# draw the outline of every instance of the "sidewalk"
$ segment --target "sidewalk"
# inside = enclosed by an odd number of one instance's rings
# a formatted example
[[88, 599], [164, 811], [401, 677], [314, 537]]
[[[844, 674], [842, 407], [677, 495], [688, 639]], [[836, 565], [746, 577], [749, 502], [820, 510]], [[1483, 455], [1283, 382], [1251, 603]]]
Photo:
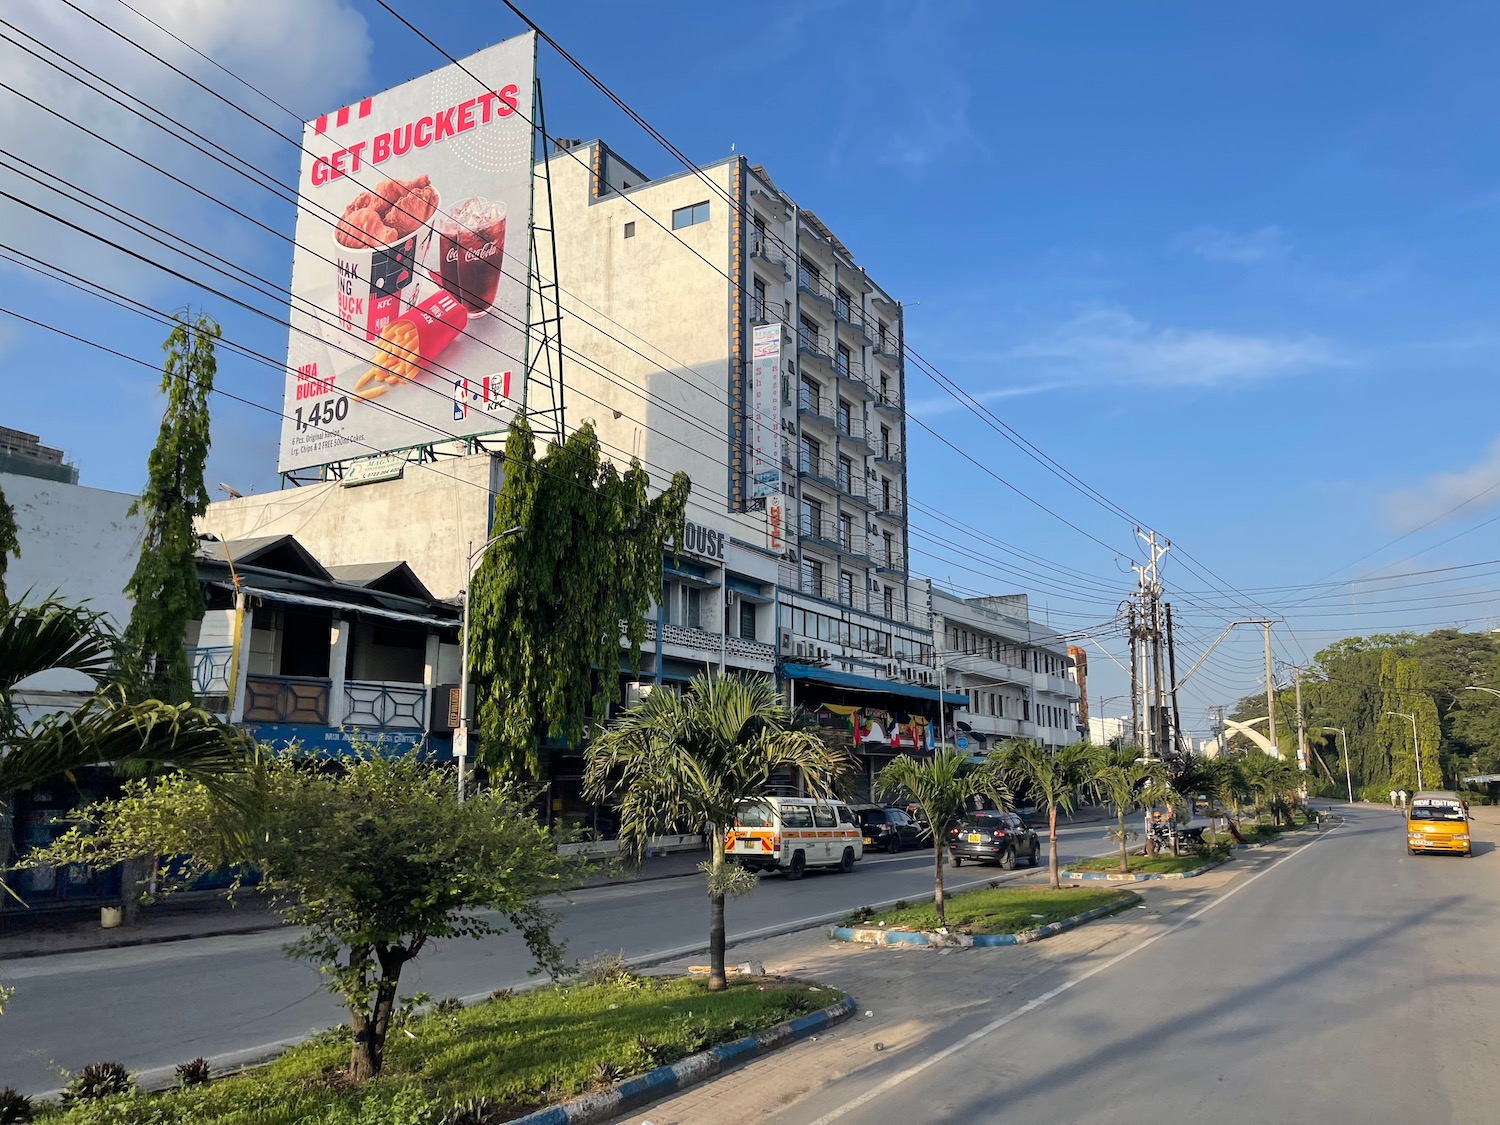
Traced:
[[[0, 961], [74, 952], [160, 943], [279, 929], [284, 924], [256, 892], [244, 893], [231, 905], [222, 894], [205, 892], [143, 908], [138, 921], [132, 926], [107, 929], [99, 927], [97, 910], [90, 917], [65, 919], [44, 912], [30, 917], [23, 910], [0, 915]], [[646, 859], [639, 868], [605, 868], [582, 883], [584, 888], [694, 875], [707, 854], [701, 851], [671, 853]]]
[[[284, 924], [255, 892], [244, 894], [231, 906], [220, 893], [206, 893], [170, 898], [157, 906], [143, 908], [137, 922], [129, 927], [101, 929], [96, 911], [87, 917], [59, 918], [56, 914], [10, 911], [0, 914], [0, 961], [83, 951], [161, 943], [272, 930]], [[707, 854], [702, 851], [688, 851], [647, 858], [639, 868], [606, 867], [583, 883], [584, 888], [695, 875]], [[1059, 815], [1059, 828], [1101, 822], [1112, 818], [1107, 810], [1083, 806], [1071, 817]], [[1033, 825], [1045, 834], [1045, 814], [1039, 815], [1027, 814]]]

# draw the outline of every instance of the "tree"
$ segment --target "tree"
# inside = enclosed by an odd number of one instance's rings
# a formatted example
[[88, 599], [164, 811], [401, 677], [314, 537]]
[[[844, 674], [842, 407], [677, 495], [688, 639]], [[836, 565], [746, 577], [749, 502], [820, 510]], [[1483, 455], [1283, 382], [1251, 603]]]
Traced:
[[1290, 823], [1292, 799], [1301, 789], [1303, 772], [1290, 760], [1273, 758], [1265, 754], [1251, 754], [1241, 762], [1246, 787], [1255, 798], [1258, 809], [1269, 811], [1275, 824], [1280, 825], [1285, 820]]
[[1136, 749], [1127, 748], [1108, 755], [1100, 754], [1095, 760], [1094, 769], [1088, 780], [1088, 785], [1103, 802], [1115, 810], [1117, 817], [1117, 835], [1119, 840], [1121, 873], [1129, 872], [1129, 855], [1126, 819], [1129, 812], [1141, 807], [1148, 788], [1165, 784], [1165, 774], [1159, 762], [1138, 760]]
[[760, 795], [774, 772], [791, 767], [814, 796], [829, 795], [833, 778], [849, 765], [846, 756], [812, 731], [799, 728], [768, 678], [695, 677], [683, 694], [658, 688], [594, 738], [585, 750], [584, 793], [590, 801], [619, 800], [621, 843], [639, 860], [651, 839], [677, 823], [706, 827], [711, 839], [711, 860], [704, 865], [710, 901], [710, 990], [726, 988], [724, 910], [726, 894], [742, 894], [754, 887], [755, 876], [726, 862], [724, 832], [734, 823], [739, 805]]
[[648, 497], [649, 478], [636, 461], [622, 476], [603, 455], [593, 428], [586, 424], [538, 460], [531, 428], [521, 415], [511, 424], [505, 451], [505, 478], [493, 504], [495, 530], [522, 529], [490, 548], [472, 581], [470, 595], [470, 660], [476, 695], [480, 762], [503, 773], [536, 772], [541, 737], [578, 745], [583, 739], [588, 714], [602, 718], [619, 698], [620, 642], [623, 628], [632, 669], [638, 671], [648, 609], [660, 592], [664, 545], [682, 532], [690, 483], [680, 472], [656, 498]]
[[161, 388], [168, 398], [156, 443], [149, 456], [146, 487], [129, 512], [145, 516], [145, 528], [139, 560], [125, 590], [132, 600], [132, 611], [123, 639], [131, 670], [146, 695], [176, 704], [192, 700], [191, 674], [184, 648], [186, 626], [204, 615], [204, 603], [197, 576], [195, 521], [210, 503], [203, 476], [210, 445], [209, 396], [216, 370], [215, 347], [221, 328], [204, 314], [190, 325], [186, 312], [176, 314], [177, 324], [163, 345], [166, 357]]
[[931, 830], [934, 854], [934, 905], [940, 925], [946, 926], [944, 874], [945, 831], [970, 805], [975, 797], [984, 797], [1000, 808], [1008, 807], [1011, 795], [1001, 779], [998, 759], [987, 759], [984, 764], [976, 767], [967, 763], [967, 754], [946, 746], [939, 746], [930, 757], [918, 759], [908, 755], [899, 756], [882, 768], [876, 779], [876, 790], [884, 795], [901, 794], [921, 807]]
[[1085, 743], [1076, 744], [1051, 753], [1029, 743], [1016, 742], [1004, 748], [1002, 759], [1004, 774], [1013, 789], [1027, 788], [1038, 805], [1045, 805], [1048, 813], [1049, 871], [1051, 889], [1060, 889], [1056, 818], [1058, 811], [1072, 812], [1075, 790], [1087, 784], [1097, 769], [1099, 750]]
[[[117, 639], [102, 614], [50, 599], [36, 604], [10, 603], [0, 607], [0, 748], [0, 796], [92, 766], [110, 766], [133, 776], [165, 768], [184, 770], [229, 798], [246, 763], [250, 743], [243, 735], [198, 708], [152, 700], [130, 701], [120, 687], [110, 683]], [[13, 697], [16, 685], [38, 673], [60, 669], [72, 670], [96, 681], [100, 688], [75, 711], [50, 714], [28, 726], [22, 723]]]
[[8, 502], [2, 489], [0, 492], [0, 608], [4, 607], [8, 600], [5, 581], [9, 558], [20, 554], [19, 533], [13, 508]]
[[287, 922], [306, 930], [287, 952], [314, 964], [347, 1008], [353, 1037], [348, 1076], [360, 1082], [380, 1073], [402, 970], [432, 942], [455, 937], [479, 938], [515, 929], [543, 969], [555, 975], [563, 970], [563, 952], [551, 936], [555, 920], [541, 899], [568, 886], [582, 861], [559, 855], [556, 838], [528, 810], [532, 794], [514, 786], [489, 787], [458, 802], [451, 770], [436, 768], [412, 755], [387, 758], [364, 747], [357, 756], [332, 763], [308, 763], [285, 753], [265, 755], [254, 768], [251, 804], [235, 810], [183, 775], [132, 784], [120, 800], [101, 802], [77, 815], [78, 825], [36, 856], [36, 863], [79, 862], [96, 868], [165, 855], [187, 857], [177, 874], [179, 882], [228, 863], [254, 868]]

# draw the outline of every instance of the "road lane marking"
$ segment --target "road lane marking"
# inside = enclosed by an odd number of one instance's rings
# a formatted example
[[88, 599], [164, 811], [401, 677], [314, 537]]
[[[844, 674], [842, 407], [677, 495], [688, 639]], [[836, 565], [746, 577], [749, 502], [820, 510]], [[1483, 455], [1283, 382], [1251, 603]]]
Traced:
[[1120, 963], [1186, 926], [1231, 898], [1290, 859], [1304, 852], [1336, 831], [1336, 827], [1322, 833], [1221, 895], [1176, 923], [1125, 951], [1038, 996], [918, 1063], [914, 1064], [810, 1123], [810, 1125], [829, 1125], [905, 1082], [1044, 1005], [1102, 972]]

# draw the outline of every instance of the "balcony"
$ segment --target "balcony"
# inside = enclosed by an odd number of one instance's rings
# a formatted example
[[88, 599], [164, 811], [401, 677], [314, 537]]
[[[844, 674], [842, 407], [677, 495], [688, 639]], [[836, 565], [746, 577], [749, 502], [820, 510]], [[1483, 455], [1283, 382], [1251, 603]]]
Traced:
[[878, 572], [886, 574], [906, 574], [906, 565], [904, 555], [899, 551], [892, 551], [888, 553], [881, 548], [874, 553], [873, 558]]
[[845, 301], [842, 296], [835, 296], [835, 314], [841, 322], [858, 335], [863, 343], [871, 343], [874, 337], [873, 331], [865, 321], [861, 310], [850, 302]]
[[897, 337], [888, 331], [883, 335], [877, 332], [873, 341], [873, 348], [876, 355], [889, 359], [894, 360], [899, 358], [899, 351], [897, 343]]
[[837, 415], [834, 419], [834, 429], [842, 445], [858, 447], [857, 451], [862, 456], [873, 448], [861, 408], [858, 413], [853, 410], [846, 414]]
[[370, 681], [347, 681], [345, 685], [345, 712], [343, 720], [348, 725], [364, 729], [390, 729], [427, 730], [428, 692], [424, 686], [398, 682]]
[[830, 432], [834, 432], [835, 422], [833, 414], [835, 407], [834, 397], [824, 394], [813, 394], [806, 384], [798, 386], [798, 413], [804, 420], [819, 423]]
[[797, 347], [798, 355], [831, 365], [833, 361], [833, 346], [828, 336], [822, 333], [812, 331], [805, 325], [798, 329]]
[[785, 251], [779, 243], [766, 236], [758, 235], [752, 231], [749, 237], [749, 256], [753, 259], [761, 261], [780, 271], [784, 279], [790, 280], [790, 272], [787, 266]]
[[201, 647], [187, 646], [185, 650], [192, 679], [193, 691], [196, 696], [227, 696], [230, 690], [229, 671], [232, 661], [233, 650], [231, 646], [213, 647]]
[[899, 415], [903, 409], [900, 397], [894, 391], [889, 389], [881, 390], [872, 388], [871, 391], [876, 409]]
[[878, 442], [873, 446], [875, 459], [879, 462], [895, 465], [900, 465], [904, 463], [904, 455], [900, 445], [893, 442]]
[[865, 401], [877, 399], [878, 394], [867, 378], [867, 371], [862, 361], [836, 352], [833, 361], [834, 368], [842, 383]]
[[832, 286], [826, 278], [814, 273], [799, 265], [797, 276], [797, 289], [798, 293], [831, 306], [835, 304], [835, 294]]
[[326, 678], [253, 674], [246, 677], [243, 717], [245, 722], [327, 725], [329, 721], [329, 705], [332, 683]]
[[871, 505], [877, 517], [898, 523], [904, 519], [905, 513], [904, 500], [898, 495], [892, 494], [889, 499], [884, 499], [884, 493], [878, 490], [872, 489]]

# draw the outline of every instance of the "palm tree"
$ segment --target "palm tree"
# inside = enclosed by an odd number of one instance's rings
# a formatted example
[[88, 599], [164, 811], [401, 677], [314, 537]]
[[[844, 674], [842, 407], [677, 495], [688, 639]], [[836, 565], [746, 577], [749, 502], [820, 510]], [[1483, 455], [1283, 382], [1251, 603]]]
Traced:
[[978, 766], [968, 764], [966, 754], [949, 747], [938, 747], [930, 758], [918, 759], [903, 754], [884, 766], [876, 777], [876, 791], [882, 795], [902, 794], [922, 808], [932, 834], [934, 857], [934, 905], [940, 926], [945, 926], [944, 875], [945, 829], [967, 809], [972, 799], [985, 796], [1000, 808], [1008, 807], [1010, 794], [1001, 777], [998, 759], [991, 759]]
[[713, 848], [706, 869], [711, 907], [709, 989], [726, 988], [724, 906], [726, 893], [742, 893], [754, 886], [754, 876], [726, 862], [724, 829], [733, 823], [739, 805], [760, 795], [774, 772], [789, 767], [798, 771], [804, 785], [818, 797], [829, 793], [833, 777], [847, 765], [847, 757], [810, 730], [799, 729], [769, 678], [695, 677], [684, 694], [658, 689], [622, 715], [587, 746], [584, 791], [589, 800], [619, 800], [621, 842], [639, 861], [651, 838], [678, 822], [707, 826]]
[[1003, 771], [1012, 788], [1027, 788], [1038, 803], [1046, 806], [1048, 814], [1049, 862], [1050, 885], [1053, 890], [1060, 887], [1056, 821], [1058, 811], [1072, 812], [1075, 789], [1088, 784], [1098, 768], [1099, 749], [1082, 742], [1050, 753], [1030, 743], [1013, 743], [1003, 751]]
[[1165, 784], [1165, 775], [1159, 761], [1138, 759], [1135, 749], [1123, 749], [1098, 756], [1088, 784], [1103, 802], [1115, 810], [1117, 817], [1117, 832], [1120, 848], [1120, 872], [1129, 872], [1129, 857], [1126, 817], [1130, 811], [1141, 807], [1145, 791]]
[[[84, 607], [66, 605], [54, 597], [35, 604], [10, 603], [0, 606], [0, 774], [0, 799], [12, 792], [92, 766], [111, 766], [130, 775], [161, 769], [178, 769], [202, 781], [222, 797], [233, 799], [251, 747], [246, 737], [197, 707], [150, 700], [132, 701], [112, 682], [117, 638], [102, 615]], [[21, 720], [14, 697], [18, 685], [34, 675], [59, 668], [79, 672], [101, 686], [76, 711], [51, 714], [28, 726]]]
[[1291, 762], [1266, 755], [1251, 755], [1244, 760], [1243, 768], [1246, 785], [1255, 798], [1258, 808], [1269, 808], [1274, 824], [1280, 826], [1284, 815], [1290, 820], [1289, 795], [1299, 791], [1302, 779], [1300, 770]]

